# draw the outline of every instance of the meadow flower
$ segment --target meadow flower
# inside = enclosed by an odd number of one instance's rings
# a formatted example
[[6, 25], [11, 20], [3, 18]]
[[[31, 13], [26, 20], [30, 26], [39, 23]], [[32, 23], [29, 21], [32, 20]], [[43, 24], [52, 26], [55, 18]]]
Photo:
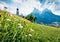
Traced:
[[18, 26], [21, 28], [23, 28], [23, 26]]
[[32, 28], [29, 30], [34, 31]]
[[21, 24], [18, 24], [18, 26], [21, 26]]
[[19, 29], [20, 28], [22, 28], [24, 27], [20, 24], [18, 24]]
[[12, 21], [9, 19], [7, 19], [7, 21]]
[[32, 34], [29, 34], [29, 36], [32, 36]]

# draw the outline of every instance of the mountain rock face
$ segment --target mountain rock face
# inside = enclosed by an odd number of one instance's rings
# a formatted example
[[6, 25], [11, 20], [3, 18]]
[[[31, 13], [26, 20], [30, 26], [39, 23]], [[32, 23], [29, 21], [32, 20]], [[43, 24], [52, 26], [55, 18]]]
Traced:
[[55, 26], [55, 21], [60, 27], [60, 24], [57, 23], [60, 23], [60, 16], [55, 15], [52, 13], [53, 12], [47, 9], [43, 10], [43, 12], [40, 12], [39, 10], [35, 8], [32, 13], [33, 15], [37, 17], [36, 22], [40, 24], [45, 24], [50, 25], [54, 24]]

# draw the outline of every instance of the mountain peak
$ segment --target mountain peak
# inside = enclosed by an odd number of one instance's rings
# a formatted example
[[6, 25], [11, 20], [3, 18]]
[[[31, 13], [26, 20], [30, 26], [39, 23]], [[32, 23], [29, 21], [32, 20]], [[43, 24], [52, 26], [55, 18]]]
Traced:
[[37, 9], [35, 8], [34, 7], [33, 15], [37, 17], [36, 23], [37, 21], [37, 23], [50, 24], [54, 22], [60, 22], [60, 16], [54, 15], [54, 14], [51, 10], [47, 9], [46, 9], [41, 12]]
[[35, 7], [32, 13], [35, 14], [40, 14], [41, 12], [36, 8]]

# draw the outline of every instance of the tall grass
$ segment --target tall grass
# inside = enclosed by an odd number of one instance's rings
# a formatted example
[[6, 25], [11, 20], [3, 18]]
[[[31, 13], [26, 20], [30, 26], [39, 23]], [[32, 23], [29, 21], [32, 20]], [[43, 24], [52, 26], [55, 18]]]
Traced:
[[34, 23], [36, 24], [30, 22], [30, 21], [27, 20], [22, 18], [15, 15], [9, 14], [8, 12], [0, 11], [0, 16], [1, 14], [0, 21], [0, 42], [60, 42], [60, 28], [58, 28], [47, 26], [42, 25], [38, 24]]

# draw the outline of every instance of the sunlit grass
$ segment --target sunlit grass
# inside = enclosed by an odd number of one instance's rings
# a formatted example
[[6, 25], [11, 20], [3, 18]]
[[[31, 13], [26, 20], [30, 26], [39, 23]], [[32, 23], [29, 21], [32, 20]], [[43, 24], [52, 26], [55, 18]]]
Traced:
[[29, 21], [25, 19], [24, 19], [21, 17], [14, 15], [11, 14], [7, 12], [1, 11], [0, 12], [0, 16], [1, 14], [0, 21], [0, 42], [60, 42], [60, 28], [57, 28], [43, 25], [34, 23], [32, 23]]

